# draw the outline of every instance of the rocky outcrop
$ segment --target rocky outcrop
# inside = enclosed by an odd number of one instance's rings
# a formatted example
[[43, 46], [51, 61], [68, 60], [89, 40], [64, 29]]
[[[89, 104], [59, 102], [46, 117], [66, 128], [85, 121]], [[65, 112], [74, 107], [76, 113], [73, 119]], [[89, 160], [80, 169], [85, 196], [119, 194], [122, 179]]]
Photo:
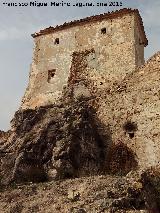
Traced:
[[107, 146], [109, 143], [109, 136], [105, 143], [101, 136], [100, 136], [94, 111], [90, 106], [87, 101], [81, 100], [70, 100], [56, 105], [52, 105], [38, 108], [34, 110], [30, 109], [17, 111], [12, 122], [12, 131], [9, 139], [3, 147], [3, 151], [6, 153], [1, 162], [1, 174], [6, 183], [14, 181], [18, 182], [31, 181], [35, 182], [47, 180], [49, 178], [60, 178], [77, 177], [94, 174], [100, 174], [104, 172], [104, 166], [105, 168]]
[[1, 152], [4, 153], [1, 157], [1, 175], [2, 183], [7, 184], [13, 182], [26, 182], [30, 181], [35, 182], [40, 182], [53, 179], [60, 179], [80, 177], [101, 174], [110, 174], [125, 175], [130, 171], [136, 169], [138, 165], [135, 154], [126, 145], [121, 142], [114, 144], [111, 135], [110, 126], [104, 126], [97, 117], [96, 111], [93, 107], [94, 98], [88, 91], [84, 84], [81, 83], [77, 84], [76, 83], [71, 87], [65, 89], [63, 99], [54, 105], [42, 106], [35, 109], [20, 110], [16, 112], [11, 124], [12, 127], [8, 134], [4, 133], [3, 140], [5, 141], [1, 148]]

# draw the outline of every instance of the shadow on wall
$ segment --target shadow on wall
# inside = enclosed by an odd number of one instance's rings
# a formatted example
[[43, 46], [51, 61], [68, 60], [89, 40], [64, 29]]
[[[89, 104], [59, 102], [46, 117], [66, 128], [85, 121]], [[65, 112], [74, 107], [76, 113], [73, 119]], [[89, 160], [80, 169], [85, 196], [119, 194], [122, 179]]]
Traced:
[[[85, 119], [89, 121], [88, 125], [89, 124], [88, 128], [86, 130], [86, 136], [84, 137], [84, 145], [82, 145], [81, 150], [81, 157], [80, 170], [78, 171], [78, 175], [80, 176], [84, 176], [101, 174], [105, 174], [107, 165], [106, 163], [107, 161], [107, 154], [112, 143], [111, 133], [110, 128], [102, 125], [95, 115], [96, 115], [93, 108], [91, 110], [90, 108], [90, 113], [92, 110], [93, 114], [91, 113], [89, 117], [88, 115]], [[81, 140], [80, 144], [82, 144], [83, 143]]]
[[108, 172], [112, 174], [119, 175], [125, 175], [132, 170], [134, 170], [138, 167], [138, 163], [137, 162], [135, 153], [130, 149], [123, 143], [120, 141], [119, 140], [118, 144], [112, 146], [109, 152], [109, 168]]
[[[79, 135], [80, 141], [77, 137], [72, 140], [77, 142], [76, 146], [74, 146], [74, 151], [72, 151], [73, 157], [72, 155], [72, 159], [73, 165], [78, 159], [78, 164], [75, 166], [76, 170], [77, 177], [101, 174], [125, 175], [129, 172], [137, 169], [138, 165], [136, 154], [122, 142], [120, 140], [116, 145], [112, 139], [112, 134], [110, 129], [110, 125], [107, 126], [101, 123], [101, 121], [97, 118], [96, 113], [92, 107], [83, 114], [83, 119], [82, 126], [80, 128], [81, 131], [77, 134], [78, 133], [72, 135]], [[129, 132], [136, 131], [137, 126], [133, 126], [127, 123], [127, 128], [129, 125]], [[77, 147], [79, 143], [79, 148]], [[75, 132], [75, 127], [74, 130]]]

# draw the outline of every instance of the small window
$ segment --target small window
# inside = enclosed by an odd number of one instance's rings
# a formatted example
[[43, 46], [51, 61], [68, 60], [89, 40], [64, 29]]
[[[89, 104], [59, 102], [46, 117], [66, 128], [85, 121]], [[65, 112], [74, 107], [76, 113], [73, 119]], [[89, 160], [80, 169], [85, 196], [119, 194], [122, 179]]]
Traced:
[[106, 34], [106, 28], [102, 28], [101, 30], [101, 34]]
[[127, 121], [123, 126], [123, 128], [128, 135], [130, 139], [131, 137], [131, 139], [134, 138], [135, 134], [135, 133], [137, 130], [137, 124], [133, 122], [129, 121]]
[[53, 78], [54, 78], [56, 70], [57, 69], [51, 69], [53, 70], [48, 70], [48, 83], [51, 83]]
[[134, 138], [134, 132], [129, 132], [128, 134], [130, 139]]
[[59, 44], [59, 38], [56, 38], [54, 44]]

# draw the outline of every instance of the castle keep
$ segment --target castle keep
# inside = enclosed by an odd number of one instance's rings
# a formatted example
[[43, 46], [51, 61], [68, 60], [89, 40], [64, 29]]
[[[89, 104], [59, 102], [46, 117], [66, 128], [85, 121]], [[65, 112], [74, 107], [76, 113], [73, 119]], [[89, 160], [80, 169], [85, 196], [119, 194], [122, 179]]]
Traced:
[[93, 97], [92, 106], [96, 111], [97, 116], [103, 126], [103, 134], [109, 131], [112, 144], [124, 143], [134, 154], [139, 167], [143, 168], [159, 164], [160, 158], [159, 130], [160, 128], [160, 98], [159, 94], [160, 66], [160, 57], [159, 53], [155, 54], [146, 64], [144, 61], [144, 48], [148, 43], [145, 33], [142, 20], [138, 10], [124, 9], [118, 11], [86, 18], [81, 20], [75, 21], [54, 27], [50, 27], [32, 35], [34, 39], [35, 46], [28, 87], [23, 98], [21, 108], [23, 109], [34, 108], [51, 104], [56, 103], [63, 97], [63, 93], [68, 87], [72, 87], [73, 91], [73, 98], [77, 99], [82, 96], [89, 97]]
[[68, 23], [55, 27], [56, 28], [50, 27], [32, 35], [34, 39], [35, 45], [33, 60], [31, 67], [29, 85], [24, 98], [22, 106], [24, 108], [32, 108], [54, 102], [61, 97], [63, 89], [68, 83], [68, 81], [71, 76], [71, 67], [75, 64], [73, 61], [74, 53], [80, 53], [84, 51], [92, 51], [86, 55], [85, 60], [87, 60], [87, 75], [93, 80], [97, 87], [104, 87], [103, 82], [107, 82], [107, 88], [110, 83], [120, 81], [128, 74], [133, 72], [136, 68], [144, 63], [144, 48], [147, 44], [147, 39], [144, 30], [141, 18], [137, 10], [123, 9], [122, 10], [102, 15], [99, 15]]

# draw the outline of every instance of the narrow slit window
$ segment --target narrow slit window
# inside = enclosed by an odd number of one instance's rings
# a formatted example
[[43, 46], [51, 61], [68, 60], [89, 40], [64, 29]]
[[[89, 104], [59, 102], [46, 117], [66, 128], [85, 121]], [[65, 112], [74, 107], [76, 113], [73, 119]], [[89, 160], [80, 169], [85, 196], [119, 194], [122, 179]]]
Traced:
[[102, 28], [101, 30], [101, 34], [106, 34], [106, 28]]
[[54, 44], [59, 44], [59, 38], [56, 38]]
[[51, 83], [53, 78], [54, 78], [56, 70], [57, 69], [51, 69], [53, 70], [48, 70], [48, 83]]

